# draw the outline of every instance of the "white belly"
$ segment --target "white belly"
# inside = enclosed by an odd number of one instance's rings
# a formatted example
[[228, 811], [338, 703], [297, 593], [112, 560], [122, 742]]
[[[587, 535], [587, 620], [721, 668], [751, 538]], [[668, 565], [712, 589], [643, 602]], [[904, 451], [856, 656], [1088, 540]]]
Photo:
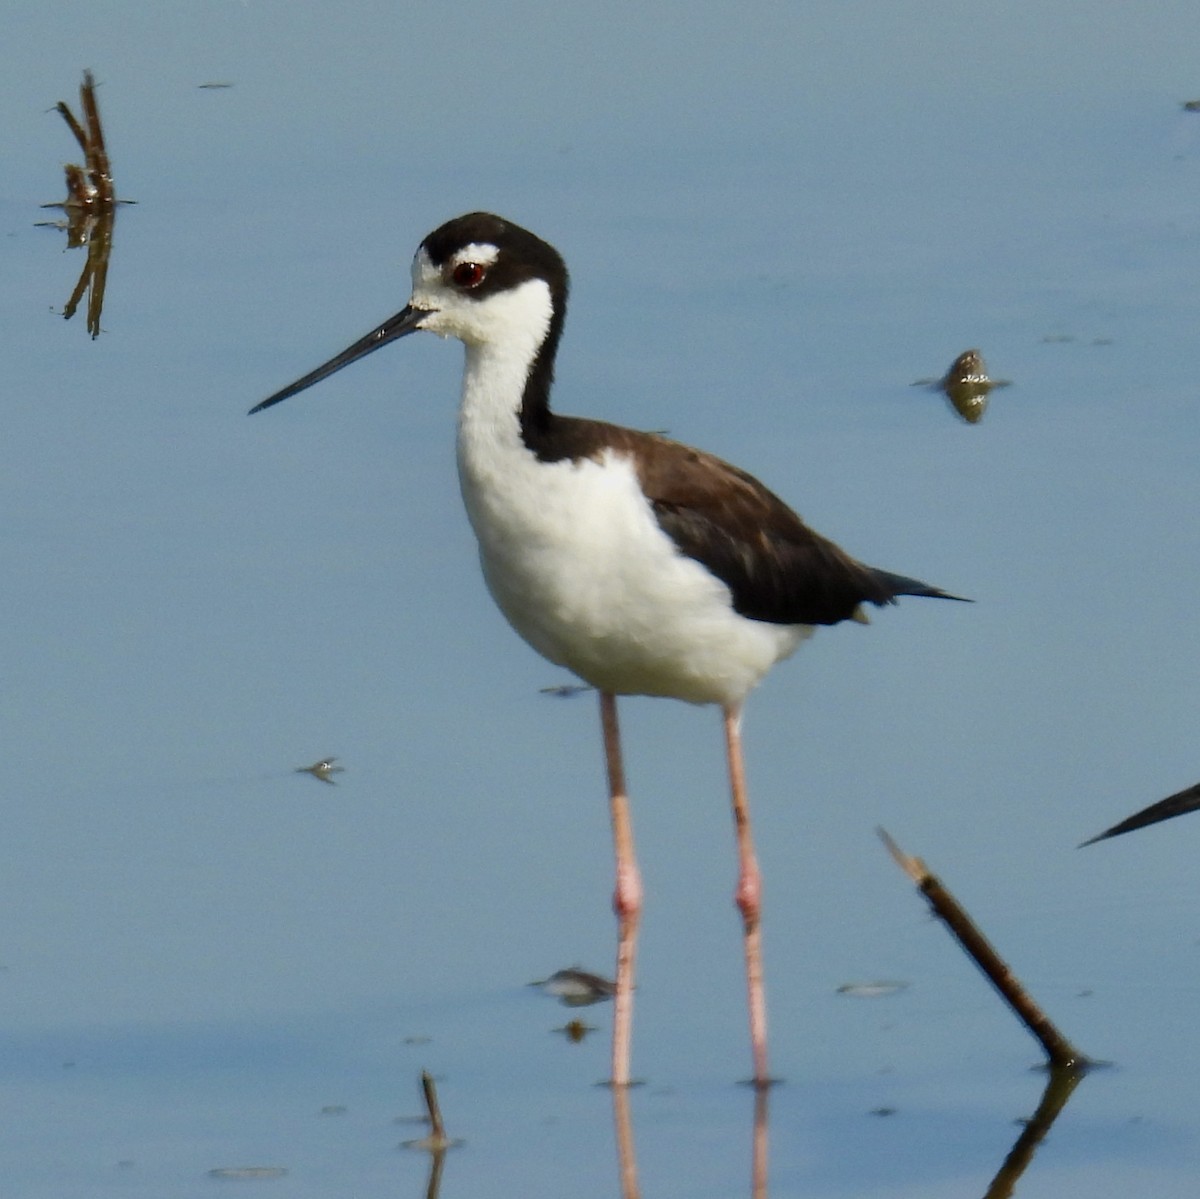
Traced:
[[733, 611], [729, 589], [697, 562], [681, 555], [657, 523], [628, 462], [611, 454], [603, 461], [540, 463], [522, 446], [502, 449], [491, 439], [479, 446], [459, 433], [459, 473], [465, 504], [477, 537], [484, 574], [493, 597], [513, 627], [536, 650], [598, 688], [616, 693], [668, 696], [696, 703], [738, 704], [774, 663], [790, 655], [812, 630], [810, 626], [773, 624], [744, 618]]

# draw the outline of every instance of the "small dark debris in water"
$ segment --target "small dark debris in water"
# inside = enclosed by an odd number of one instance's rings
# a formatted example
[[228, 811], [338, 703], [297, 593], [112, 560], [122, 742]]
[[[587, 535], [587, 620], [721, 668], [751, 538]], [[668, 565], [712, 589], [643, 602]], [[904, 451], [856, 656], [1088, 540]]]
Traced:
[[[1079, 342], [1080, 338], [1072, 334], [1059, 333], [1061, 334], [1046, 334], [1040, 340], [1042, 344], [1051, 345], [1065, 345]], [[1098, 335], [1090, 339], [1087, 344], [1093, 347], [1109, 346], [1114, 344], [1114, 337], [1107, 335]]]
[[281, 1178], [287, 1176], [288, 1170], [282, 1167], [250, 1166], [246, 1167], [229, 1167], [212, 1169], [208, 1171], [208, 1176], [215, 1179], [241, 1181], [255, 1181]]
[[431, 1036], [422, 1034], [406, 1036], [403, 1040], [404, 1045], [419, 1046], [430, 1044], [432, 1040]]
[[904, 981], [896, 981], [880, 980], [876, 981], [843, 984], [837, 987], [838, 994], [862, 998], [876, 998], [896, 994], [906, 989], [910, 984]]
[[136, 1163], [133, 1159], [122, 1159], [116, 1162], [116, 1167], [119, 1169], [130, 1169], [134, 1168]]
[[1200, 99], [1197, 99], [1184, 102], [1182, 102], [1181, 106], [1184, 111], [1193, 112], [1200, 112]]
[[1090, 989], [1084, 989], [1077, 992], [1077, 998], [1089, 998], [1093, 996], [1094, 992]]
[[989, 393], [994, 389], [1010, 386], [1011, 380], [995, 380], [988, 378], [986, 365], [978, 349], [969, 349], [958, 356], [944, 375], [939, 379], [926, 378], [914, 381], [913, 386], [924, 386], [943, 392], [947, 397], [953, 409], [968, 423], [978, 423], [982, 418], [987, 407]]
[[895, 1107], [887, 1106], [881, 1106], [870, 1110], [869, 1114], [878, 1117], [888, 1117], [896, 1114], [897, 1110]]
[[539, 694], [551, 696], [556, 698], [567, 699], [592, 690], [591, 686], [580, 684], [565, 684], [554, 686], [548, 686], [539, 689]]
[[197, 85], [198, 90], [217, 90], [230, 89], [235, 85], [231, 82], [216, 81], [212, 82], [207, 82]]
[[342, 1116], [347, 1114], [348, 1110], [347, 1106], [340, 1104], [330, 1104], [322, 1107], [318, 1113], [322, 1116]]
[[554, 1033], [562, 1035], [572, 1044], [581, 1044], [589, 1033], [597, 1031], [597, 1028], [578, 1019], [573, 1019], [567, 1023], [552, 1030]]
[[574, 1007], [591, 1005], [611, 998], [615, 993], [615, 983], [599, 975], [586, 971], [578, 966], [557, 971], [546, 979], [530, 982], [530, 986], [542, 988], [546, 993], [559, 999], [564, 1005]]
[[1087, 846], [1102, 840], [1136, 830], [1177, 816], [1189, 813], [1200, 807], [1200, 784], [1195, 784], [1147, 807], [1082, 843], [1079, 847]]
[[307, 773], [326, 784], [336, 785], [335, 780], [330, 775], [344, 772], [344, 768], [333, 764], [337, 761], [336, 757], [330, 756], [319, 760], [308, 766], [294, 769], [296, 773]]

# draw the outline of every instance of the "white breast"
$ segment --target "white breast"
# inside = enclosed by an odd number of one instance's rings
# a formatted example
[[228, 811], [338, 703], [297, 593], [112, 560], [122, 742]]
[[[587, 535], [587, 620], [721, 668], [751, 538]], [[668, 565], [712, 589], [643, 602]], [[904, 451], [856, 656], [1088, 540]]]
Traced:
[[729, 589], [694, 560], [681, 556], [655, 519], [631, 464], [609, 450], [601, 460], [541, 462], [522, 443], [509, 378], [487, 347], [468, 347], [458, 441], [458, 466], [464, 502], [478, 540], [483, 572], [493, 597], [513, 627], [536, 650], [598, 688], [616, 693], [670, 696], [694, 703], [739, 703], [774, 663], [792, 653], [812, 628], [751, 621], [733, 612]]

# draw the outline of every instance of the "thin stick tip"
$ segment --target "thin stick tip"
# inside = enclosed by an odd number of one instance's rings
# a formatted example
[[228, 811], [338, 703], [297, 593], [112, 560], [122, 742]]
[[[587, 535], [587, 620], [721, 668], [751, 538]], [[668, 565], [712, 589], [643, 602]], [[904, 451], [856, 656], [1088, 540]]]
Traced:
[[922, 860], [904, 852], [886, 830], [879, 826], [876, 831], [878, 835], [899, 867], [904, 870], [915, 883], [919, 884], [925, 879], [929, 877], [929, 872]]

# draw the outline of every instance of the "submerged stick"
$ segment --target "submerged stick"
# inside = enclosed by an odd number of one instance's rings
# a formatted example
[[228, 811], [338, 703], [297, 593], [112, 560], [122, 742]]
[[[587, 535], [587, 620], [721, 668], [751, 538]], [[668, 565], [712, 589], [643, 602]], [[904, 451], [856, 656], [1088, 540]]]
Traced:
[[431, 1140], [444, 1143], [446, 1140], [445, 1127], [438, 1100], [434, 1078], [426, 1071], [422, 1071], [421, 1080], [423, 1094], [427, 1109], [431, 1130]]
[[909, 876], [924, 896], [933, 910], [1030, 1032], [1041, 1044], [1053, 1066], [1084, 1070], [1092, 1063], [1069, 1042], [1032, 999], [1010, 968], [986, 939], [966, 912], [936, 876], [932, 874], [921, 860], [904, 853], [881, 827], [877, 832], [896, 862]]
[[430, 1132], [427, 1137], [403, 1142], [403, 1147], [430, 1152], [436, 1157], [445, 1153], [447, 1149], [460, 1145], [461, 1141], [447, 1136], [438, 1100], [435, 1081], [428, 1071], [423, 1070], [421, 1074], [422, 1093], [425, 1102]]

